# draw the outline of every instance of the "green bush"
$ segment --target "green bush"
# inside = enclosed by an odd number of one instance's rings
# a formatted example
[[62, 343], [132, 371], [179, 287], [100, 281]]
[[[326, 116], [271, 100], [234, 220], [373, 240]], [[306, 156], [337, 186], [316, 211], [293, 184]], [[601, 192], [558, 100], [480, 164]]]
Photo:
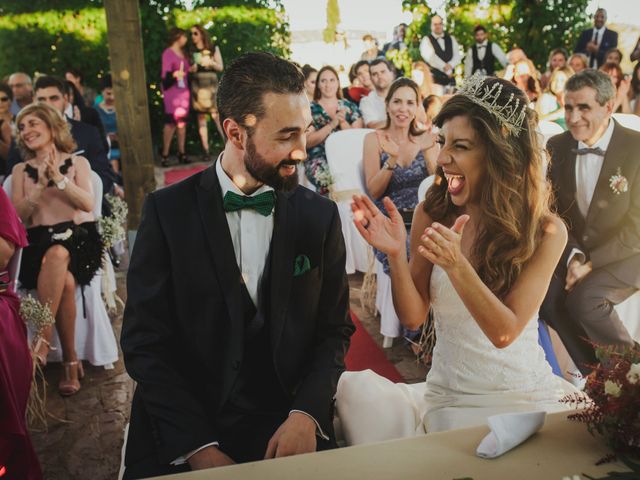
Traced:
[[[85, 8], [80, 10], [53, 10], [22, 13], [6, 14], [0, 17], [0, 76], [4, 77], [15, 71], [23, 71], [32, 75], [40, 73], [63, 75], [66, 68], [73, 66], [84, 73], [86, 85], [97, 89], [100, 83], [99, 79], [110, 69], [106, 29], [106, 17], [103, 8]], [[171, 9], [163, 15], [155, 8], [141, 5], [141, 19], [151, 124], [155, 141], [160, 142], [163, 119], [163, 107], [160, 89], [161, 54], [167, 46], [167, 32], [173, 25], [187, 29], [195, 23], [202, 23], [219, 45], [226, 65], [243, 53], [256, 50], [267, 51], [286, 57], [290, 55], [288, 25], [284, 20], [282, 9], [252, 8], [241, 6], [214, 8], [204, 7], [189, 11]], [[199, 145], [195, 126], [189, 129], [188, 143]]]

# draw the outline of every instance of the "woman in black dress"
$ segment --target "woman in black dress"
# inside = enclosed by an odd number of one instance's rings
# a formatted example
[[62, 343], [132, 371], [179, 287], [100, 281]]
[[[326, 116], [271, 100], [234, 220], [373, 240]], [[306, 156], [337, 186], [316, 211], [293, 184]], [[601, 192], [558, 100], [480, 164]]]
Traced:
[[218, 72], [222, 72], [224, 66], [219, 47], [212, 42], [206, 30], [200, 24], [192, 26], [190, 30], [193, 44], [191, 73], [190, 80], [192, 108], [197, 115], [199, 133], [203, 149], [208, 160], [209, 150], [207, 118], [210, 114], [215, 123], [221, 138], [225, 138], [220, 123], [216, 103], [216, 96], [218, 85]]

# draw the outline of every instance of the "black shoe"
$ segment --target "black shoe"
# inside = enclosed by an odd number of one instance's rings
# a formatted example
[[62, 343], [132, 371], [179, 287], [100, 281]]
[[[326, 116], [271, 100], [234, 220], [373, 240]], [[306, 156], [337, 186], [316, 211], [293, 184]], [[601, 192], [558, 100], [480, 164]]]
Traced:
[[178, 159], [180, 164], [186, 164], [190, 163], [190, 161], [185, 153], [184, 152], [178, 154]]
[[161, 166], [164, 167], [168, 167], [169, 165], [169, 160], [168, 162], [169, 156], [167, 155], [161, 155]]

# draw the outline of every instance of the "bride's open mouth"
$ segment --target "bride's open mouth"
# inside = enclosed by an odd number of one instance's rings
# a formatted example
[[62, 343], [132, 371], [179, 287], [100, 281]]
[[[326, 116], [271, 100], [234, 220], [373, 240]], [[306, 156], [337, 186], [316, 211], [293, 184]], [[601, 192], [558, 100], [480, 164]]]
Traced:
[[445, 177], [448, 183], [448, 190], [451, 195], [456, 195], [460, 194], [465, 184], [465, 175], [453, 174], [444, 172]]

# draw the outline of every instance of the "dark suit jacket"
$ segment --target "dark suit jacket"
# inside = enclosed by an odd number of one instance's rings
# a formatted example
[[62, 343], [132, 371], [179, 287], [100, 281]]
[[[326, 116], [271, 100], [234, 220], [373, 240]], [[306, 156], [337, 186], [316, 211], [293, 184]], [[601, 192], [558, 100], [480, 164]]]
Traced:
[[[100, 137], [98, 129], [91, 125], [82, 122], [66, 118], [70, 125], [72, 136], [77, 145], [78, 150], [85, 150], [82, 154], [88, 161], [91, 167], [100, 177], [103, 183], [103, 190], [104, 194], [111, 192], [116, 176], [108, 159], [106, 150], [104, 148], [104, 139]], [[8, 156], [8, 173], [12, 170], [15, 165], [23, 160], [14, 142], [12, 142]]]
[[[227, 401], [243, 358], [243, 318], [240, 275], [222, 203], [221, 191], [214, 166], [177, 184], [150, 194], [145, 203], [128, 273], [128, 297], [124, 317], [121, 340], [127, 371], [136, 382], [125, 463], [130, 466], [152, 456], [164, 466], [188, 452], [217, 439], [217, 416]], [[336, 205], [301, 186], [294, 191], [277, 195], [272, 244], [270, 319], [270, 335], [275, 369], [283, 389], [291, 397], [291, 409], [301, 410], [313, 416], [325, 432], [332, 432], [332, 402], [353, 328], [348, 311], [348, 286], [345, 270], [345, 249]], [[294, 263], [297, 255], [307, 255], [312, 269], [294, 278]]]
[[[571, 150], [577, 148], [578, 143], [568, 131], [551, 138], [546, 146], [552, 155], [549, 173], [556, 199], [557, 211], [567, 223], [569, 231], [569, 240], [561, 260], [565, 265], [573, 248], [580, 248], [592, 262], [594, 269], [604, 268], [627, 284], [640, 288], [640, 133], [626, 128], [612, 120], [615, 124], [611, 140], [602, 167], [586, 219], [580, 213], [576, 200], [576, 176], [575, 172], [576, 156]], [[619, 172], [628, 180], [628, 191], [617, 195], [609, 185], [611, 177]]]
[[[598, 67], [603, 65], [606, 53], [609, 49], [617, 47], [618, 43], [618, 32], [605, 28], [603, 38], [600, 42], [597, 54]], [[574, 52], [577, 53], [584, 53], [589, 57], [590, 53], [586, 49], [587, 43], [593, 39], [593, 28], [585, 30], [583, 30], [576, 45]]]

